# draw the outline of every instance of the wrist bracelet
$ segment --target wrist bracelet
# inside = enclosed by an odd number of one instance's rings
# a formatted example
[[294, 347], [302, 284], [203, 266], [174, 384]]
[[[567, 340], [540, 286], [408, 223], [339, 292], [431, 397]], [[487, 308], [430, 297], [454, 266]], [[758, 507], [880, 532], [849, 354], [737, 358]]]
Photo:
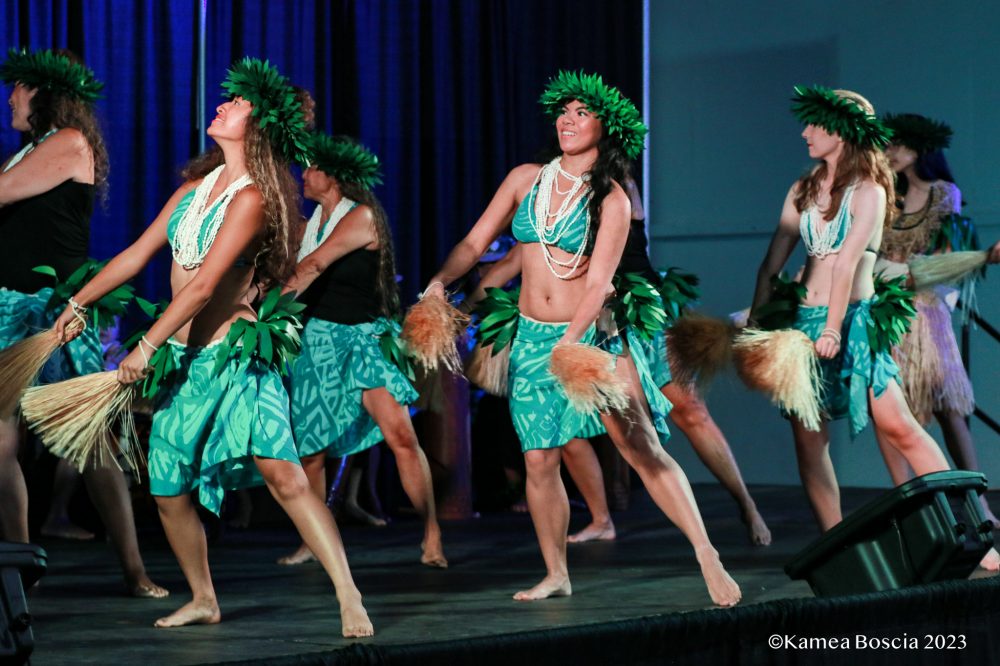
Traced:
[[842, 339], [840, 332], [834, 329], [830, 328], [825, 328], [821, 333], [820, 337], [832, 337], [840, 346]]

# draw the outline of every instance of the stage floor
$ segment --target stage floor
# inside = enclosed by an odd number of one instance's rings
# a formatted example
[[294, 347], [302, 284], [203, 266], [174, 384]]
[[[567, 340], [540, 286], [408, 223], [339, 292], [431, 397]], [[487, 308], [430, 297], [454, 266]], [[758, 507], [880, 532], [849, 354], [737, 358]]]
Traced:
[[[528, 630], [587, 625], [712, 607], [696, 562], [684, 537], [657, 511], [643, 490], [633, 492], [631, 509], [616, 513], [617, 541], [571, 546], [569, 556], [574, 596], [531, 603], [513, 602], [511, 594], [540, 580], [544, 569], [527, 514], [489, 514], [475, 520], [444, 524], [449, 569], [441, 572], [418, 564], [420, 529], [416, 520], [399, 520], [382, 529], [347, 526], [343, 530], [352, 569], [376, 629], [376, 637], [359, 642], [389, 646], [494, 636]], [[292, 530], [230, 530], [209, 552], [223, 615], [222, 624], [164, 630], [152, 628], [152, 622], [189, 599], [181, 574], [162, 536], [140, 536], [151, 577], [174, 593], [165, 600], [136, 600], [123, 596], [119, 570], [108, 544], [41, 540], [49, 555], [49, 571], [29, 597], [36, 643], [32, 664], [144, 664], [150, 666], [215, 663], [327, 653], [354, 643], [340, 637], [336, 601], [329, 581], [317, 563], [285, 568], [273, 562], [297, 544]], [[788, 580], [781, 567], [799, 550], [818, 535], [801, 488], [757, 486], [750, 489], [772, 531], [774, 543], [768, 548], [751, 547], [734, 503], [719, 485], [695, 486], [695, 492], [711, 536], [727, 567], [743, 588], [743, 605], [813, 596], [805, 583]], [[846, 512], [879, 495], [879, 491], [846, 489], [842, 496]], [[581, 527], [587, 514], [574, 510], [570, 529]]]

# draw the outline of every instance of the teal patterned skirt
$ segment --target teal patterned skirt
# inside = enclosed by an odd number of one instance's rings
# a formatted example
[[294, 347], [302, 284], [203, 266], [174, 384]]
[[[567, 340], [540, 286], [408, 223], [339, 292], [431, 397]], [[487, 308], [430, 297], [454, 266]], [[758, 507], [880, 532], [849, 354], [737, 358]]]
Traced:
[[671, 377], [665, 331], [660, 331], [651, 339], [645, 339], [637, 336], [637, 342], [646, 360], [654, 384], [661, 388], [671, 382]]
[[[868, 326], [872, 322], [871, 309], [873, 299], [856, 301], [848, 306], [841, 328], [842, 344], [841, 351], [834, 359], [820, 359], [820, 365], [824, 391], [823, 404], [825, 418], [833, 420], [848, 417], [852, 437], [860, 433], [869, 422], [868, 389], [873, 390], [875, 397], [880, 397], [892, 381], [899, 382], [899, 369], [889, 352], [873, 352], [868, 336]], [[826, 326], [828, 307], [799, 305], [794, 328], [805, 333], [815, 342]]]
[[[551, 352], [566, 330], [568, 323], [552, 323], [536, 321], [522, 314], [512, 343], [508, 385], [512, 420], [524, 450], [557, 448], [564, 445], [574, 438], [588, 438], [607, 432], [597, 412], [581, 413], [573, 407], [557, 379], [548, 371]], [[627, 337], [631, 357], [638, 371], [643, 392], [649, 405], [655, 428], [663, 445], [670, 437], [666, 419], [672, 406], [655, 384], [637, 336], [628, 331]], [[600, 346], [613, 354], [621, 354], [624, 349], [620, 337], [614, 337], [599, 345], [596, 327], [591, 326], [579, 342]]]
[[347, 456], [367, 449], [385, 439], [362, 403], [363, 391], [384, 387], [400, 405], [415, 403], [419, 395], [407, 377], [383, 355], [378, 341], [384, 333], [399, 335], [399, 324], [386, 318], [363, 324], [345, 325], [314, 318], [305, 326], [302, 351], [292, 367], [291, 380], [291, 405], [292, 421], [299, 454], [304, 457], [324, 451], [331, 457]]
[[[45, 309], [53, 291], [50, 287], [31, 294], [0, 288], [0, 350], [51, 327], [61, 312], [61, 308]], [[39, 378], [40, 383], [51, 383], [104, 370], [104, 358], [98, 331], [89, 325], [82, 334], [56, 351], [43, 368]]]
[[236, 358], [230, 359], [219, 374], [214, 373], [216, 346], [189, 347], [170, 340], [168, 345], [177, 367], [176, 372], [158, 395], [152, 424], [148, 465], [152, 495], [177, 496], [198, 489], [199, 502], [218, 515], [225, 491], [263, 484], [263, 480], [254, 461], [254, 456], [298, 463], [290, 424], [288, 396], [278, 372], [254, 359], [242, 367]]

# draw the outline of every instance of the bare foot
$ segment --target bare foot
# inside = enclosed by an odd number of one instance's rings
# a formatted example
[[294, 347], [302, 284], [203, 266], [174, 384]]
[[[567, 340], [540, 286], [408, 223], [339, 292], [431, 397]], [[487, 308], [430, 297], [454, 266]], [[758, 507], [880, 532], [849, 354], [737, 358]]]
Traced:
[[511, 505], [510, 510], [515, 513], [528, 513], [528, 508], [526, 500], [522, 499], [523, 500], [518, 501]]
[[754, 507], [749, 514], [744, 513], [742, 519], [747, 528], [749, 540], [753, 546], [767, 546], [771, 545], [772, 541], [771, 533], [764, 520], [757, 510]]
[[344, 509], [346, 516], [353, 520], [369, 526], [378, 527], [384, 527], [388, 524], [386, 520], [377, 517], [367, 512], [356, 503], [348, 501], [344, 505]]
[[570, 596], [572, 593], [571, 585], [568, 576], [556, 577], [546, 576], [540, 583], [530, 589], [517, 592], [513, 597], [514, 600], [521, 601], [531, 601], [554, 597]]
[[95, 534], [89, 531], [79, 527], [66, 520], [61, 521], [47, 522], [42, 526], [40, 532], [42, 536], [61, 539], [85, 541], [94, 540]]
[[723, 607], [733, 607], [741, 600], [741, 591], [738, 585], [724, 569], [717, 552], [710, 545], [695, 552], [711, 598], [716, 605]]
[[166, 628], [202, 624], [218, 624], [221, 620], [221, 614], [216, 601], [197, 601], [193, 600], [170, 615], [157, 620], [153, 625], [158, 628]]
[[341, 603], [341, 609], [342, 635], [346, 638], [353, 638], [373, 636], [374, 632], [373, 626], [361, 601], [360, 595], [356, 601]]
[[612, 541], [616, 539], [616, 534], [615, 527], [609, 519], [607, 522], [599, 524], [594, 521], [578, 532], [567, 537], [567, 543], [583, 543], [593, 541]]
[[280, 558], [276, 561], [280, 565], [284, 565], [293, 566], [315, 561], [316, 559], [313, 553], [305, 544], [301, 544], [297, 550], [291, 554]]
[[421, 544], [422, 555], [420, 560], [422, 564], [432, 567], [444, 569], [448, 568], [448, 562], [444, 555], [440, 535], [436, 537], [428, 537]]
[[126, 579], [126, 587], [130, 596], [136, 598], [153, 598], [158, 599], [167, 597], [170, 594], [168, 590], [154, 583], [145, 573], [132, 579]]
[[978, 566], [987, 571], [995, 572], [1000, 571], [1000, 556], [994, 547], [988, 552], [980, 562]]

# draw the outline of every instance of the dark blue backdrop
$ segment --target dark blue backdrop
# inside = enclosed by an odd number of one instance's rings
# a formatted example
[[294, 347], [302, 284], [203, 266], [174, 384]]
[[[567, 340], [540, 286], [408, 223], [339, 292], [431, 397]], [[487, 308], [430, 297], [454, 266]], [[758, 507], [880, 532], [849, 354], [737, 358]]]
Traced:
[[[245, 54], [269, 59], [295, 82], [314, 91], [320, 129], [357, 136], [381, 156], [386, 182], [378, 190], [393, 227], [405, 298], [409, 300], [480, 213], [509, 168], [532, 157], [552, 135], [535, 102], [548, 78], [560, 67], [598, 71], [641, 105], [641, 0], [575, 0], [416, 0], [316, 1], [220, 0], [207, 3], [207, 113], [211, 117], [228, 64]], [[67, 47], [80, 54], [106, 84], [105, 97], [99, 104], [112, 164], [109, 205], [93, 219], [92, 254], [105, 259], [123, 248], [149, 222], [178, 183], [177, 170], [195, 151], [197, 0], [3, 0], [0, 46]], [[140, 291], [152, 297], [168, 296], [166, 254], [141, 278]], [[19, 139], [5, 122], [0, 144], [4, 156], [16, 149]]]

